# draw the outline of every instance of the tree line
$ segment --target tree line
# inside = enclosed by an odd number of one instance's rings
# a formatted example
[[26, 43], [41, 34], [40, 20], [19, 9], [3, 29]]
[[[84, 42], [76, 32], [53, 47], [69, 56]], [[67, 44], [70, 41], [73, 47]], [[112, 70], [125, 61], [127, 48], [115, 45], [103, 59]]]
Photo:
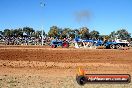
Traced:
[[[106, 38], [110, 40], [114, 40], [116, 38], [124, 40], [130, 40], [131, 38], [131, 34], [125, 29], [120, 29], [116, 31], [111, 32], [109, 35], [102, 35], [99, 33], [100, 32], [95, 30], [89, 31], [91, 30], [87, 27], [84, 27], [76, 29], [66, 28], [60, 28], [56, 26], [52, 26], [49, 31], [48, 34], [45, 34], [45, 32], [43, 32], [43, 35], [48, 37], [52, 37], [56, 38], [56, 37], [61, 39], [66, 38], [71, 38], [73, 39], [77, 37], [84, 39], [99, 39], [104, 40], [102, 39]], [[0, 31], [0, 36], [7, 37], [22, 37], [26, 36], [29, 37], [33, 37], [38, 38], [42, 36], [42, 31], [37, 31], [34, 29], [30, 27], [22, 27], [24, 28], [12, 29], [4, 29], [4, 31]]]
[[22, 27], [24, 28], [12, 29], [4, 29], [4, 31], [0, 31], [0, 36], [3, 37], [1, 36], [6, 37], [23, 37], [27, 36], [28, 37], [36, 37], [37, 38], [41, 36], [42, 31], [34, 31], [36, 30], [30, 27]]

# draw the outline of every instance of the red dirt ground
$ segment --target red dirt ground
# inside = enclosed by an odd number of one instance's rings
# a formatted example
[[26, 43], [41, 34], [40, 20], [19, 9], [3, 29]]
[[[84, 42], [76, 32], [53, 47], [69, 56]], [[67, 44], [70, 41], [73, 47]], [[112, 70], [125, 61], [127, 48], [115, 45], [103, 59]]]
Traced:
[[53, 48], [33, 47], [28, 48], [22, 47], [10, 47], [6, 48], [0, 48], [0, 60], [4, 60], [19, 61], [34, 61], [51, 62], [61, 62], [66, 63], [64, 62], [71, 63], [103, 63], [107, 62], [112, 63], [117, 63], [126, 64], [131, 63], [132, 59], [132, 50], [115, 50], [107, 49], [109, 50], [103, 49], [93, 49], [95, 50], [89, 49], [76, 49], [72, 48], [68, 49], [62, 48]]
[[67, 48], [69, 49], [63, 48], [53, 48], [38, 46], [0, 46], [0, 75], [6, 75], [4, 74], [11, 75], [24, 75], [22, 74], [31, 75], [36, 75], [56, 77], [60, 77], [75, 76], [77, 72], [77, 68], [81, 66], [82, 67], [86, 69], [88, 73], [95, 73], [93, 74], [102, 73], [111, 73], [115, 74], [119, 73], [124, 74], [132, 74], [132, 49], [126, 50], [121, 50], [101, 49], [81, 49]]
[[[3, 62], [5, 66], [11, 66], [16, 67], [14, 66], [21, 67], [34, 67], [34, 68], [39, 66], [40, 67], [44, 67], [49, 65], [49, 66], [53, 68], [55, 67], [59, 67], [74, 68], [80, 66], [92, 66], [93, 64], [93, 68], [95, 66], [116, 66], [125, 66], [132, 65], [132, 51], [131, 49], [127, 50], [120, 50], [102, 49], [80, 49], [68, 48], [70, 49], [62, 48], [50, 48], [39, 46], [0, 46], [0, 62], [3, 66]], [[13, 65], [14, 64], [16, 65]], [[28, 66], [29, 65], [31, 66]]]

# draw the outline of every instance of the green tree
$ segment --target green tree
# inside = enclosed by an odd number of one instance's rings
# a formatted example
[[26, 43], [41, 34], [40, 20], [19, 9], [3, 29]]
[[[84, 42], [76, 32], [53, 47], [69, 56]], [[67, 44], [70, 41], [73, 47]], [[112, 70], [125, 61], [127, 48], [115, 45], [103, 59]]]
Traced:
[[109, 36], [110, 38], [110, 40], [115, 40], [117, 37], [117, 35], [115, 31], [114, 31], [112, 32], [111, 32]]
[[70, 28], [68, 35], [69, 33], [69, 37], [73, 38], [71, 39], [75, 38], [75, 30], [71, 30]]
[[14, 30], [12, 28], [10, 31], [10, 37], [14, 37]]
[[36, 31], [35, 33], [35, 37], [38, 38], [41, 36], [42, 32], [43, 31]]
[[18, 36], [23, 37], [23, 31], [20, 27], [19, 29], [12, 30], [11, 32], [12, 36], [18, 37], [20, 37]]
[[4, 34], [5, 37], [10, 37], [10, 29], [5, 29], [3, 34]]
[[99, 39], [102, 40], [104, 40], [105, 35], [99, 35]]
[[63, 38], [62, 33], [63, 33], [63, 29], [62, 28], [58, 28], [58, 37], [62, 39]]
[[99, 32], [95, 30], [94, 30], [90, 32], [90, 37], [93, 39], [98, 39], [99, 37]]
[[68, 28], [64, 28], [62, 31], [61, 36], [63, 38], [68, 38], [70, 35], [70, 30], [72, 29]]
[[74, 34], [73, 33], [73, 38], [77, 38], [81, 36], [80, 35], [79, 29], [75, 29], [73, 30], [72, 30]]
[[81, 29], [80, 27], [79, 33], [82, 39], [87, 38], [88, 39], [90, 37], [89, 30], [87, 27], [82, 27]]
[[117, 38], [124, 40], [129, 40], [131, 38], [131, 34], [129, 33], [128, 32], [126, 29], [121, 29], [116, 32], [117, 36]]
[[0, 31], [0, 37], [3, 37], [3, 33], [4, 32]]
[[31, 36], [33, 32], [34, 32], [36, 31], [32, 28], [28, 27], [23, 27], [23, 32], [24, 32], [29, 36]]
[[50, 29], [48, 33], [48, 36], [53, 37], [59, 37], [59, 28], [57, 26], [53, 26], [51, 27], [50, 28]]

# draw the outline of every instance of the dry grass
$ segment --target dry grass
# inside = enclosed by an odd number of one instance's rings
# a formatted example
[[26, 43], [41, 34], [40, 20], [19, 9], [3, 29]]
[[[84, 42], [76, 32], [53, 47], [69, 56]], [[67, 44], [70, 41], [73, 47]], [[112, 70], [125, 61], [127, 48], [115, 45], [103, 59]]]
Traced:
[[70, 76], [66, 77], [51, 77], [53, 78], [49, 77], [33, 76], [25, 76], [27, 75], [19, 76], [10, 76], [6, 75], [8, 76], [0, 76], [0, 88], [130, 88], [132, 87], [132, 83], [128, 84], [86, 84], [83, 86], [78, 85], [75, 80], [75, 78]]

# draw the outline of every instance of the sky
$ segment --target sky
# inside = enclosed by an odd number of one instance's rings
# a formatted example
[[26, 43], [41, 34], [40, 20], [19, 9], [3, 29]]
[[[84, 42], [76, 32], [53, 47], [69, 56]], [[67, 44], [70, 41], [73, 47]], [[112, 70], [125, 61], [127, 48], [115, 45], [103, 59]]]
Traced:
[[[120, 29], [125, 29], [130, 33], [132, 33], [132, 0], [44, 0], [42, 1], [46, 4], [45, 5], [44, 7], [41, 7], [40, 2], [43, 0], [0, 0], [0, 30], [3, 30], [7, 28], [12, 29], [18, 28], [22, 28], [26, 26], [34, 28], [36, 30], [45, 29], [43, 30], [47, 33], [49, 30], [51, 26], [57, 26], [60, 28], [68, 28], [75, 29], [80, 28], [85, 26], [89, 28], [91, 30], [89, 31], [96, 30], [98, 31], [101, 32], [99, 33], [104, 35], [109, 34], [113, 31], [116, 31]], [[89, 18], [85, 20], [86, 17], [80, 21], [77, 21], [76, 18], [78, 15], [76, 14], [81, 12], [87, 12], [90, 14]]]

